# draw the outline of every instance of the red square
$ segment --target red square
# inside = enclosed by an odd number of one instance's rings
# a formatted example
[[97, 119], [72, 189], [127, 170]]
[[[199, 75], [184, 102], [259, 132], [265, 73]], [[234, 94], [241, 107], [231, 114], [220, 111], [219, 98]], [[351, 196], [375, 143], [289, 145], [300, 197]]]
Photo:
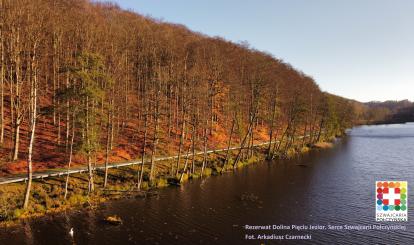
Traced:
[[383, 199], [383, 204], [385, 205], [389, 205], [389, 199]]
[[400, 192], [400, 188], [395, 188], [394, 191], [395, 194], [399, 194]]
[[389, 192], [389, 188], [383, 188], [383, 193], [388, 194]]
[[400, 199], [395, 199], [394, 201], [394, 205], [400, 205], [401, 204]]

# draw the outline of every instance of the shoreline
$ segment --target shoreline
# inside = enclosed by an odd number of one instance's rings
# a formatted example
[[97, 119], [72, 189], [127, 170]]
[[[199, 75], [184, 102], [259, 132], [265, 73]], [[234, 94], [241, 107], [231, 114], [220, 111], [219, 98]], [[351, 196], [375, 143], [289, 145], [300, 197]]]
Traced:
[[[68, 173], [68, 169], [62, 169], [60, 172], [55, 169], [50, 169], [37, 172], [33, 174], [32, 180], [41, 179], [52, 177], [57, 177], [66, 176]], [[19, 173], [8, 176], [0, 176], [0, 186], [2, 185], [27, 181], [27, 173]], [[129, 166], [137, 165], [141, 165], [142, 161], [140, 160], [128, 160], [130, 161], [109, 163], [108, 165], [108, 169]], [[80, 173], [87, 172], [87, 165], [82, 167], [74, 167], [69, 170], [70, 175]], [[174, 160], [178, 158], [178, 155], [169, 156], [159, 157], [154, 160], [156, 162], [171, 160]], [[207, 150], [206, 153], [210, 154], [227, 151], [227, 148], [221, 148], [223, 149]], [[105, 170], [105, 164], [100, 164], [94, 167], [94, 171], [99, 170]], [[254, 144], [253, 147], [267, 146], [271, 142], [265, 142], [263, 143]], [[144, 162], [144, 166], [150, 164], [150, 159], [146, 159]], [[204, 151], [199, 151], [194, 154], [196, 156], [204, 154]], [[239, 150], [241, 147], [230, 147], [230, 150]], [[187, 156], [191, 157], [194, 155], [190, 152]], [[278, 141], [272, 142], [272, 144], [280, 142]], [[14, 176], [21, 175], [18, 177], [12, 177]]]
[[[168, 173], [170, 164], [175, 164], [168, 156], [168, 160], [160, 161], [157, 167], [158, 169], [156, 177], [151, 184], [146, 178], [142, 185], [141, 190], [137, 190], [136, 185], [136, 175], [140, 164], [112, 168], [109, 173], [110, 177], [109, 188], [105, 189], [101, 187], [103, 183], [103, 171], [95, 171], [95, 185], [98, 187], [94, 193], [87, 195], [87, 175], [80, 173], [70, 174], [68, 199], [63, 200], [62, 190], [64, 183], [65, 176], [56, 176], [45, 179], [39, 179], [33, 180], [33, 185], [32, 204], [28, 210], [17, 208], [8, 211], [9, 216], [4, 217], [0, 222], [0, 227], [11, 227], [19, 225], [20, 222], [38, 218], [53, 214], [74, 210], [88, 208], [93, 208], [102, 203], [114, 200], [129, 198], [147, 198], [147, 195], [151, 196], [158, 195], [157, 190], [170, 186], [179, 186], [191, 179], [195, 179], [200, 178], [201, 159], [197, 159], [195, 162], [198, 171], [192, 174], [184, 173], [181, 183], [177, 183], [178, 176], [173, 176]], [[253, 155], [240, 161], [236, 167], [232, 166], [232, 160], [226, 165], [222, 165], [223, 158], [218, 151], [213, 151], [208, 160], [202, 178], [207, 178], [211, 176], [217, 176], [235, 171], [237, 169], [262, 162], [266, 160], [266, 149], [260, 146], [265, 146], [268, 144], [263, 143], [255, 147]], [[297, 146], [289, 148], [287, 158], [293, 158], [311, 151], [327, 149], [333, 147], [333, 138], [310, 145], [301, 147]], [[24, 182], [13, 183], [0, 186], [0, 190], [5, 189], [10, 189], [10, 192], [5, 191], [11, 197], [7, 200], [15, 204], [20, 203], [21, 195], [13, 195], [25, 186]], [[235, 157], [234, 151], [240, 148], [231, 149], [231, 157]], [[148, 172], [147, 166], [144, 172]]]

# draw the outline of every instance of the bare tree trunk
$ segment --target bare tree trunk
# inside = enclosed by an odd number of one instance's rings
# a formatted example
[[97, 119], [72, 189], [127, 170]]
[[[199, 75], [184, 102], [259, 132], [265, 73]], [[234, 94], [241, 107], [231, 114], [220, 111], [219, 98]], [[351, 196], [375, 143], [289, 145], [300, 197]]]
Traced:
[[[66, 152], [67, 152], [69, 144], [70, 130], [70, 103], [69, 99], [66, 103], [66, 131], [65, 144], [65, 148]], [[69, 74], [67, 74], [66, 83], [66, 89], [69, 89]]]
[[192, 136], [192, 152], [191, 169], [191, 173], [194, 174], [195, 172], [195, 136], [197, 129], [196, 130], [196, 125], [193, 125], [194, 131], [193, 129]]
[[16, 57], [15, 61], [16, 65], [15, 78], [16, 79], [15, 83], [15, 95], [13, 103], [14, 108], [15, 114], [14, 125], [14, 140], [13, 155], [12, 160], [14, 161], [18, 159], [20, 140], [20, 129], [22, 117], [21, 106], [21, 100], [20, 95], [21, 91], [20, 84], [21, 83], [20, 79], [20, 74], [19, 70], [20, 62], [19, 53]]
[[[0, 64], [1, 68], [0, 73], [0, 112], [0, 144], [4, 144], [4, 80], [5, 72], [4, 65], [5, 67], [4, 56], [4, 47], [3, 26], [4, 24], [2, 19], [2, 21], [0, 29], [0, 37], [1, 37], [0, 41], [1, 55], [0, 53], [1, 59]], [[3, 4], [1, 0], [1, 8]]]
[[[27, 171], [28, 175], [28, 179], [25, 192], [25, 195], [23, 207], [25, 209], [27, 209], [29, 201], [31, 187], [32, 181], [32, 157], [33, 145], [35, 129], [35, 123], [36, 119], [34, 118], [31, 123], [32, 125], [30, 131], [31, 131], [30, 136], [30, 138], [28, 150]], [[33, 116], [37, 116], [35, 114], [35, 112]]]
[[92, 192], [94, 191], [94, 187], [93, 172], [91, 161], [91, 148], [90, 136], [89, 119], [89, 99], [90, 98], [86, 97], [86, 137], [88, 149], [87, 150], [87, 155], [88, 173], [88, 195]]
[[53, 125], [56, 125], [56, 86], [56, 75], [57, 71], [56, 66], [56, 45], [57, 47], [56, 40], [56, 33], [54, 30], [53, 35], [53, 58], [52, 62], [53, 78], [52, 76], [53, 84], [53, 92], [52, 96], [53, 112]]
[[305, 143], [307, 136], [308, 131], [307, 133], [308, 130], [308, 122], [307, 124], [306, 122], [305, 127], [302, 140], [301, 147], [304, 147], [305, 145]]
[[141, 162], [141, 166], [139, 171], [138, 172], [138, 183], [137, 187], [139, 191], [140, 190], [143, 178], [144, 171], [145, 157], [146, 152], [147, 136], [147, 131], [148, 117], [147, 112], [143, 112], [145, 113], [144, 118], [145, 116], [144, 123], [144, 136], [142, 148]]
[[251, 158], [253, 156], [253, 152], [254, 138], [254, 126], [253, 124], [250, 134], [250, 142], [248, 150], [248, 158]]
[[270, 126], [269, 139], [269, 145], [267, 151], [267, 158], [270, 159], [272, 154], [271, 150], [272, 146], [273, 133], [274, 127], [274, 123], [276, 111], [276, 102], [274, 99], [272, 107], [272, 113]]
[[233, 165], [233, 168], [235, 168], [237, 167], [237, 163], [239, 162], [241, 157], [241, 153], [242, 153], [247, 139], [249, 135], [251, 132], [253, 126], [254, 120], [256, 116], [257, 112], [255, 112], [251, 119], [249, 124], [248, 129], [245, 136], [242, 141], [238, 154]]
[[280, 151], [281, 147], [281, 146], [286, 135], [290, 127], [290, 123], [288, 123], [288, 125], [284, 131], [280, 139], [278, 145], [277, 143], [277, 148], [275, 144], [275, 146], [272, 153], [272, 159], [276, 158], [275, 157], [275, 153]]
[[234, 132], [236, 118], [235, 118], [236, 116], [236, 114], [232, 121], [231, 131], [230, 132], [229, 139], [227, 145], [227, 150], [225, 160], [223, 166], [223, 167], [220, 172], [221, 173], [223, 173], [225, 167], [228, 163], [230, 156], [230, 150], [231, 146], [232, 136]]
[[310, 116], [309, 125], [309, 138], [308, 143], [309, 145], [312, 144], [313, 137], [314, 125], [313, 107], [313, 94], [311, 94], [311, 100], [310, 109], [310, 113], [309, 118]]
[[[191, 148], [192, 142], [189, 143], [191, 144], [188, 147], [187, 153], [186, 154], [186, 158], [183, 170], [181, 174], [179, 179], [179, 183], [181, 183], [183, 179], [183, 177], [186, 172], [188, 165], [189, 153]], [[191, 137], [191, 141], [194, 139], [193, 138], [193, 137]], [[194, 133], [194, 126], [193, 128], [193, 135]]]
[[171, 137], [172, 127], [172, 87], [170, 84], [168, 87], [168, 135], [169, 139]]
[[14, 160], [14, 161], [18, 159], [19, 150], [20, 134], [20, 121], [19, 116], [18, 118], [16, 114], [15, 128], [14, 137], [13, 158], [11, 159]]
[[155, 116], [155, 120], [153, 140], [153, 145], [151, 155], [151, 163], [149, 181], [153, 180], [153, 177], [155, 165], [155, 157], [157, 148], [158, 140], [158, 136], [159, 118], [159, 106], [160, 100], [159, 96], [159, 91], [156, 91], [156, 99]]
[[91, 157], [91, 152], [88, 152], [87, 155], [88, 172], [88, 194], [89, 194], [94, 191], [94, 187], [93, 172]]
[[[104, 182], [104, 188], [106, 188], [107, 187], [108, 171], [109, 155], [111, 143], [111, 129], [113, 126], [111, 123], [111, 108], [110, 108], [108, 110], [107, 121], [108, 119], [107, 126], [107, 133], [106, 138], [107, 142], [106, 142], [105, 161], [105, 165]], [[111, 107], [112, 106], [112, 102], [110, 106]]]
[[316, 114], [312, 117], [311, 126], [310, 133], [309, 144], [313, 144], [315, 139], [316, 134], [315, 130], [316, 118]]
[[[27, 168], [28, 178], [25, 194], [24, 203], [22, 208], [27, 209], [29, 201], [30, 194], [32, 181], [32, 162], [33, 146], [34, 142], [36, 125], [37, 115], [37, 75], [35, 70], [34, 73], [34, 77], [33, 79], [31, 74], [31, 80], [30, 103], [31, 118], [30, 123], [30, 136], [28, 150]], [[35, 69], [34, 64], [34, 58], [33, 58], [31, 66], [31, 73]]]
[[292, 130], [290, 130], [288, 134], [288, 138], [284, 149], [283, 152], [284, 155], [286, 155], [288, 150], [292, 147], [293, 144], [294, 146], [296, 135], [296, 126], [294, 123], [293, 126]]
[[75, 112], [72, 119], [73, 120], [72, 133], [70, 142], [69, 157], [67, 169], [67, 173], [66, 177], [65, 186], [64, 198], [66, 201], [68, 191], [68, 187], [70, 172], [71, 165], [72, 161], [73, 151], [74, 138], [75, 134]]
[[319, 126], [318, 135], [316, 141], [317, 142], [319, 142], [320, 141], [321, 133], [323, 127], [324, 121], [322, 118]]
[[[114, 107], [112, 108], [111, 123], [112, 127], [111, 128], [111, 133], [110, 138], [111, 136], [110, 145], [110, 150], [114, 149], [113, 148], [114, 136], [114, 122], [115, 118], [114, 120], [115, 114]], [[115, 106], [114, 104], [113, 106]]]
[[203, 159], [202, 166], [201, 170], [200, 177], [203, 177], [203, 173], [207, 162], [207, 143], [208, 139], [207, 134], [207, 128], [204, 128], [204, 141], [203, 152], [204, 150]]
[[183, 115], [181, 128], [180, 137], [179, 149], [178, 154], [176, 166], [176, 176], [177, 174], [178, 176], [180, 167], [179, 167], [181, 159], [181, 153], [183, 145], [184, 138], [185, 124], [185, 111], [183, 111]]
[[[60, 126], [61, 118], [61, 113], [59, 109], [57, 115], [57, 125], [58, 129], [57, 134], [57, 145], [60, 146], [61, 142], [61, 124]], [[60, 108], [60, 101], [58, 98], [57, 103], [57, 107]], [[59, 85], [58, 88], [59, 90]]]

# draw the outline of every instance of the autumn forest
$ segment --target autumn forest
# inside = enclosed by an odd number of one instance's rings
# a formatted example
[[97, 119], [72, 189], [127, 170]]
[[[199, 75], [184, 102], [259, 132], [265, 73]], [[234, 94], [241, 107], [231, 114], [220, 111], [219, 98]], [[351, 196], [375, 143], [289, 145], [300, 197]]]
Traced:
[[[18, 200], [22, 208], [30, 207], [32, 183], [31, 177], [34, 172], [57, 168], [63, 170], [78, 166], [87, 166], [86, 196], [108, 186], [108, 169], [99, 174], [102, 181], [97, 181], [95, 166], [136, 159], [148, 162], [148, 166], [138, 165], [134, 175], [134, 187], [140, 189], [144, 182], [150, 187], [160, 173], [176, 178], [179, 183], [186, 175], [190, 176], [216, 166], [221, 170], [234, 167], [255, 155], [254, 144], [267, 143], [263, 153], [268, 159], [289, 157], [307, 147], [340, 136], [356, 122], [355, 102], [321, 91], [314, 79], [274, 56], [254, 49], [245, 43], [233, 43], [218, 37], [210, 37], [190, 31], [184, 26], [167, 23], [124, 10], [111, 3], [91, 3], [85, 0], [0, 0], [0, 136], [1, 150], [0, 175], [5, 176], [20, 173], [28, 176], [24, 195]], [[210, 160], [207, 149], [228, 149], [221, 158]], [[177, 159], [161, 165], [155, 161], [156, 157], [178, 155]], [[68, 180], [62, 182], [60, 191], [65, 199], [68, 194]], [[195, 159], [194, 152], [205, 152]], [[230, 153], [230, 147], [239, 149]]]

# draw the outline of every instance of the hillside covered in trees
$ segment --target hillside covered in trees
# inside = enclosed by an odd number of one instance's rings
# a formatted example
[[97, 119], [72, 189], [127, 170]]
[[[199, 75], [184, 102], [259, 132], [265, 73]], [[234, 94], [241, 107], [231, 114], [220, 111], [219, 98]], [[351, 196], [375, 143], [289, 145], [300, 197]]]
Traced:
[[408, 100], [404, 100], [396, 101], [390, 100], [381, 102], [379, 101], [372, 101], [363, 103], [354, 100], [350, 100], [350, 103], [353, 104], [354, 110], [354, 119], [356, 124], [384, 124], [399, 123], [414, 122], [414, 103]]
[[364, 103], [365, 108], [365, 112], [363, 116], [364, 120], [368, 123], [375, 124], [403, 123], [408, 122], [414, 122], [414, 103], [407, 100], [403, 100], [399, 101], [392, 101], [376, 102], [376, 101]]
[[[253, 143], [279, 140], [280, 144], [271, 144], [268, 149], [269, 156], [284, 156], [293, 145], [296, 136], [304, 136], [301, 145], [311, 145], [328, 137], [340, 135], [354, 123], [354, 104], [349, 100], [323, 92], [312, 78], [269, 54], [258, 51], [243, 44], [238, 44], [192, 32], [183, 26], [165, 23], [127, 11], [108, 3], [93, 3], [83, 0], [0, 0], [0, 37], [0, 133], [2, 174], [52, 168], [65, 168], [68, 164], [77, 165], [86, 164], [89, 168], [89, 190], [93, 191], [93, 164], [113, 162], [128, 159], [150, 159], [149, 180], [158, 170], [153, 160], [157, 156], [174, 154], [183, 155], [189, 151], [205, 151], [209, 149], [237, 146], [242, 147], [234, 161], [250, 153]], [[170, 174], [188, 170], [180, 164], [183, 159], [179, 157], [176, 164], [171, 164]]]

